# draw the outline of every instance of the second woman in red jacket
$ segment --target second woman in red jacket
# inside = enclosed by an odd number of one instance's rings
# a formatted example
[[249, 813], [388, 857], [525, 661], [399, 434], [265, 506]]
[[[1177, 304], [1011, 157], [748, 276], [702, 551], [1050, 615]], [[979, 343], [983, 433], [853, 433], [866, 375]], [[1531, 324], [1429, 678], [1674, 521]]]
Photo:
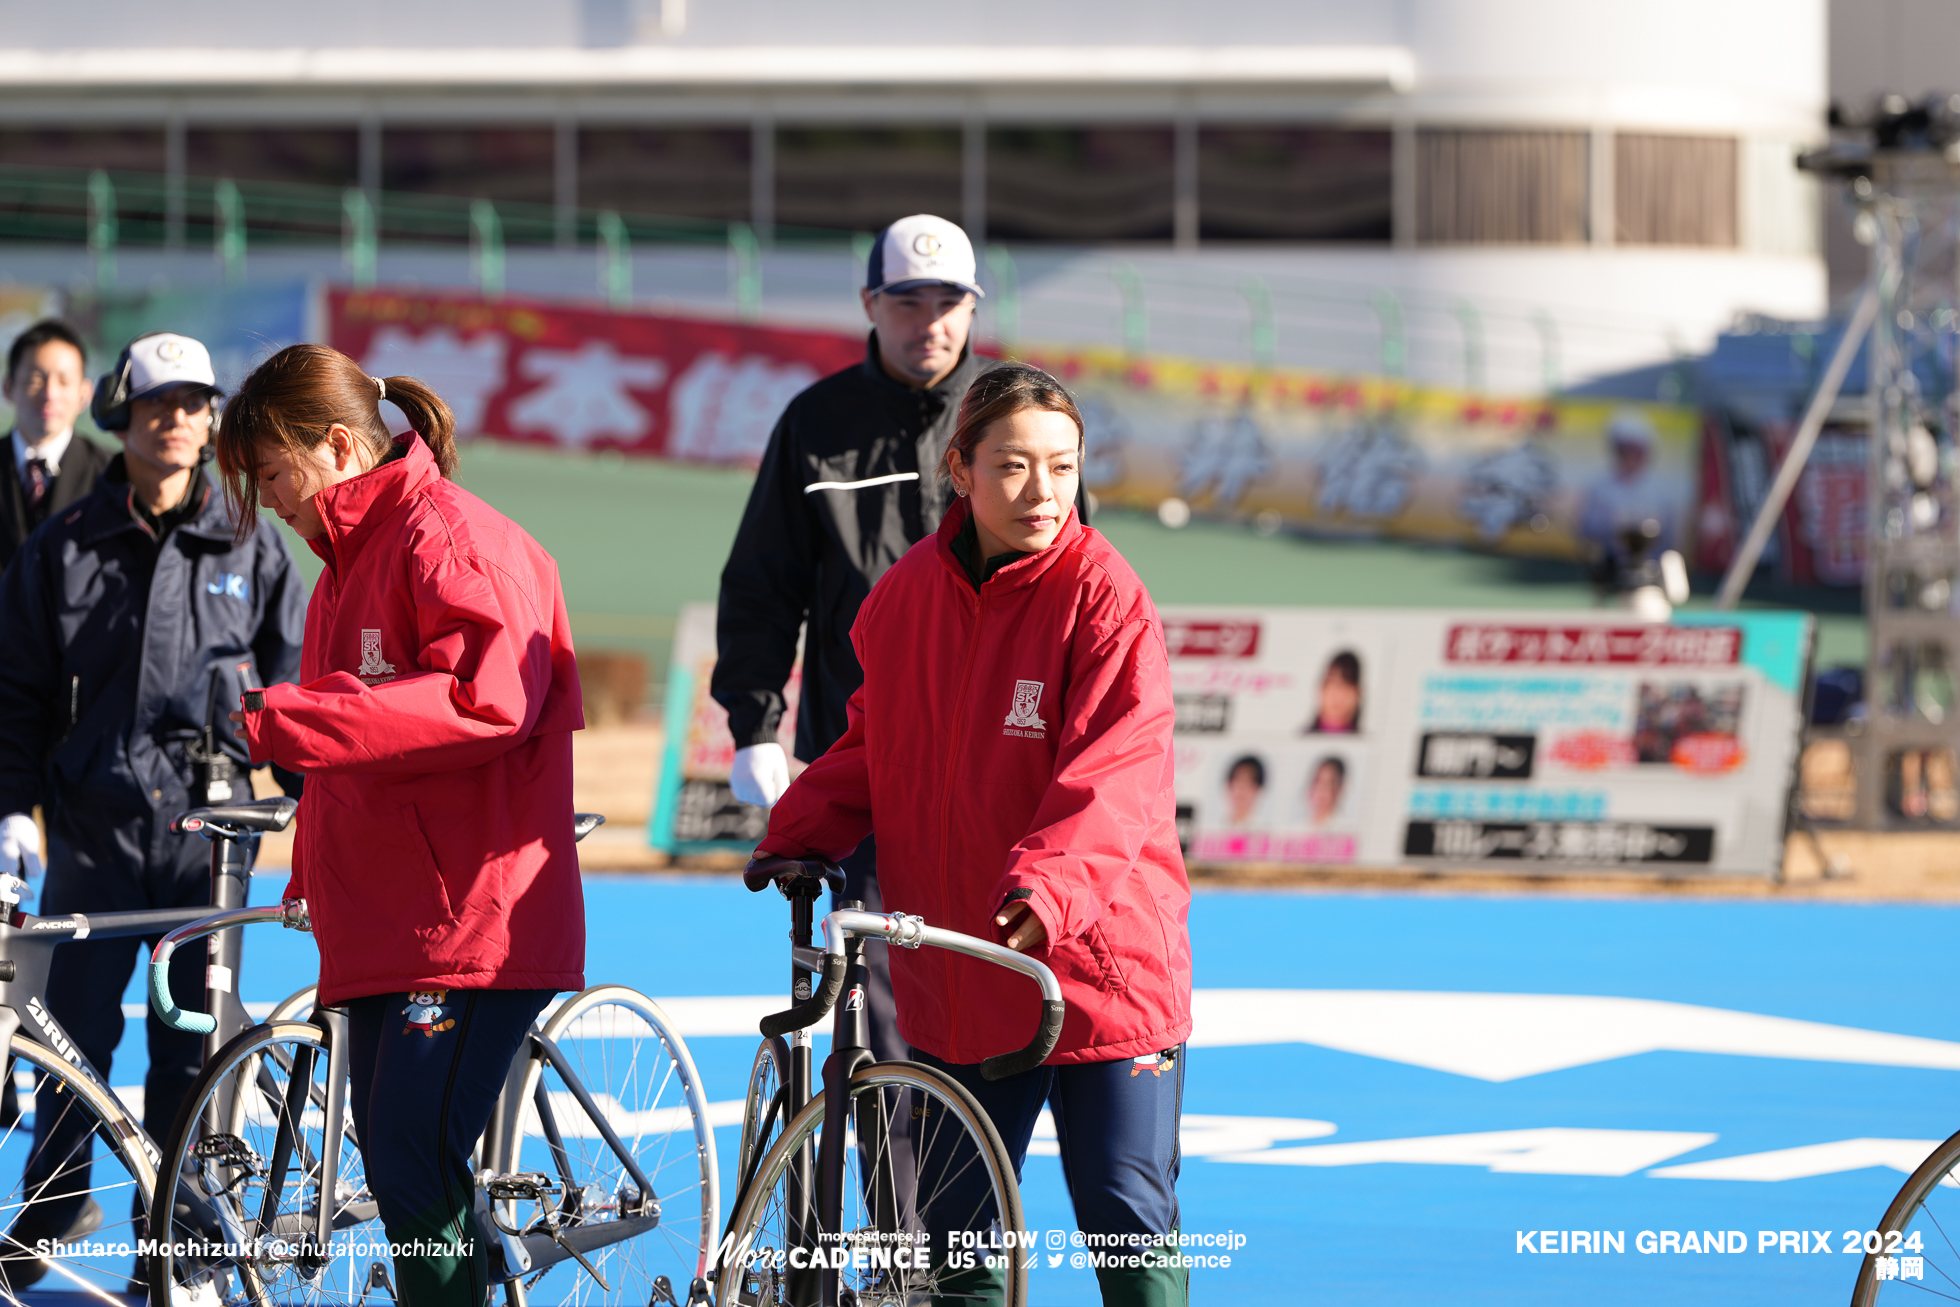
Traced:
[[[865, 682], [849, 704], [847, 734], [799, 777], [775, 808], [759, 856], [839, 858], [875, 831], [886, 910], [918, 914], [931, 924], [1000, 940], [1044, 960], [1059, 976], [1069, 1013], [1049, 1064], [1001, 1082], [982, 1079], [978, 1062], [1022, 1047], [1040, 1019], [1035, 988], [994, 966], [942, 950], [891, 953], [898, 1026], [920, 1060], [951, 1072], [986, 1108], [1019, 1166], [1043, 1104], [1051, 1107], [1079, 1229], [1108, 1242], [1163, 1240], [1177, 1229], [1178, 1122], [1190, 1005], [1189, 890], [1175, 828], [1171, 690], [1163, 631], [1147, 591], [1114, 547], [1072, 515], [1082, 452], [1082, 418], [1062, 385], [1034, 367], [1008, 366], [984, 374], [968, 392], [944, 468], [959, 497], [935, 536], [912, 548], [871, 591], [852, 631]], [[1186, 1274], [1155, 1257], [1151, 1266], [1097, 1269], [1106, 1305], [1185, 1302]]]
[[[450, 480], [457, 458], [449, 408], [412, 377], [369, 378], [351, 358], [319, 345], [284, 348], [250, 374], [227, 409], [217, 448], [228, 492], [249, 524], [254, 499], [279, 515], [326, 562], [307, 611], [300, 681], [248, 696], [242, 720], [254, 762], [274, 761], [305, 776], [289, 898], [306, 898], [321, 956], [320, 1000], [349, 1010], [352, 1112], [369, 1182], [391, 1241], [449, 1252], [395, 1258], [401, 1298], [420, 1307], [481, 1307], [487, 1291], [487, 1252], [470, 1236], [471, 1154], [525, 1031], [555, 991], [583, 987], [584, 915], [573, 833], [571, 732], [584, 725], [569, 622], [554, 561], [528, 534]], [[394, 440], [378, 407], [385, 396], [417, 429]]]

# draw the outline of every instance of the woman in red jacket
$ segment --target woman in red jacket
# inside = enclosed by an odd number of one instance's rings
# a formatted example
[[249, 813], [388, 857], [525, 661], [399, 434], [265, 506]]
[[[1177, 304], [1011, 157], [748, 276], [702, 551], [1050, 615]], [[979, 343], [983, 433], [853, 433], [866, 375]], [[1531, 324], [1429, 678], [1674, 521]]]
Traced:
[[[470, 1238], [471, 1154], [524, 1033], [555, 991], [584, 987], [584, 915], [573, 833], [571, 732], [584, 725], [569, 623], [554, 560], [519, 528], [450, 480], [457, 461], [450, 409], [412, 377], [369, 378], [353, 360], [326, 347], [299, 344], [278, 352], [248, 377], [227, 409], [217, 445], [227, 490], [248, 526], [254, 497], [292, 527], [326, 563], [307, 610], [300, 681], [246, 695], [242, 720], [254, 762], [273, 761], [305, 776], [289, 898], [306, 898], [321, 956], [320, 999], [350, 1012], [353, 1120], [381, 1217], [392, 1242], [459, 1249], [461, 1256], [397, 1256], [400, 1294], [418, 1307], [482, 1305], [487, 1291], [487, 1252]], [[408, 417], [415, 432], [393, 439], [378, 406], [384, 396]]]
[[[866, 678], [849, 705], [847, 734], [798, 778], [775, 808], [758, 856], [840, 858], [875, 832], [886, 910], [920, 914], [931, 924], [998, 939], [1043, 960], [1058, 974], [1069, 1009], [1061, 1040], [1045, 1066], [1006, 1081], [984, 1081], [977, 1063], [1023, 1046], [1039, 1021], [1036, 989], [1002, 969], [943, 950], [893, 951], [891, 966], [899, 1027], [920, 1060], [951, 1072], [986, 1108], [1019, 1166], [1043, 1103], [1051, 1107], [1080, 1230], [1111, 1242], [1160, 1240], [1177, 1230], [1178, 1121], [1190, 1008], [1189, 890], [1175, 827], [1171, 692], [1163, 631], [1147, 591], [1117, 551], [1073, 516], [1083, 439], [1080, 413], [1062, 385], [1036, 368], [1014, 365], [987, 372], [969, 390], [944, 466], [959, 497], [934, 537], [915, 546], [880, 581], [862, 606], [852, 635]], [[1105, 1304], [1185, 1302], [1186, 1274], [1156, 1258], [1153, 1266], [1097, 1269]]]

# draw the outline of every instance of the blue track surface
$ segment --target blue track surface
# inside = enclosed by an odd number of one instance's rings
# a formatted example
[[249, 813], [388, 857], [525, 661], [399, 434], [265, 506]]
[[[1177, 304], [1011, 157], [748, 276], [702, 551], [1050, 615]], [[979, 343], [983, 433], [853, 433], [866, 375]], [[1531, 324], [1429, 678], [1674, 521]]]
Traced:
[[[1194, 1301], [1255, 1303], [1764, 1304], [1834, 1304], [1846, 1301], [1858, 1259], [1844, 1254], [1758, 1251], [1759, 1231], [1832, 1231], [1831, 1249], [1874, 1223], [1903, 1175], [1879, 1165], [1779, 1181], [1664, 1178], [1651, 1172], [1670, 1166], [1847, 1140], [1938, 1140], [1960, 1126], [1955, 1070], [1716, 1052], [1644, 1051], [1496, 1081], [1424, 1065], [1420, 1038], [1403, 1038], [1399, 1060], [1299, 1042], [1194, 1048], [1188, 1065], [1187, 1115], [1320, 1121], [1336, 1128], [1263, 1146], [1264, 1152], [1503, 1131], [1680, 1132], [1699, 1138], [1623, 1175], [1503, 1173], [1507, 1154], [1557, 1169], [1559, 1156], [1500, 1140], [1469, 1143], [1476, 1160], [1297, 1166], [1187, 1157], [1181, 1190], [1186, 1232], [1246, 1235], [1229, 1268], [1194, 1271]], [[1207, 892], [1197, 896], [1191, 917], [1199, 988], [1612, 996], [1656, 1000], [1960, 1042], [1945, 934], [1960, 918], [1942, 907]], [[728, 880], [589, 879], [590, 979], [621, 980], [657, 996], [780, 993], [787, 914], [778, 899], [747, 895]], [[245, 998], [271, 1001], [308, 981], [314, 970], [309, 941], [262, 929], [247, 942]], [[713, 1100], [737, 1097], [753, 1041], [724, 1037], [690, 1040]], [[1034, 1157], [1024, 1180], [1028, 1220], [1037, 1231], [1073, 1229], [1057, 1163]], [[1519, 1230], [1624, 1231], [1625, 1251], [1591, 1256], [1518, 1252]], [[1640, 1230], [1742, 1231], [1748, 1252], [1644, 1254], [1636, 1250]], [[1046, 1252], [1031, 1281], [1040, 1307], [1098, 1302], [1092, 1272], [1047, 1264]], [[141, 1083], [140, 1028], [133, 1022], [111, 1080]], [[1533, 1043], [1528, 1020], [1496, 1042]], [[1926, 1045], [1924, 1058], [1960, 1057], [1960, 1048]], [[255, 898], [277, 894], [278, 880], [260, 880]], [[721, 1131], [724, 1161], [733, 1151], [733, 1129]]]

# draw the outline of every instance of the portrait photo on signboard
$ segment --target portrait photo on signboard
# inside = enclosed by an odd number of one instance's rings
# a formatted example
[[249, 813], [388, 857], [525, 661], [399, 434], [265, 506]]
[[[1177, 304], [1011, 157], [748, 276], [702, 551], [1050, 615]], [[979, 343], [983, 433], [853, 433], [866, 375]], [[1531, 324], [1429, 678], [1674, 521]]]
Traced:
[[1351, 649], [1341, 649], [1326, 659], [1316, 683], [1313, 711], [1303, 730], [1307, 734], [1356, 734], [1362, 730], [1363, 692], [1362, 663], [1359, 654]]
[[1243, 831], [1262, 829], [1268, 824], [1268, 769], [1265, 759], [1257, 753], [1226, 754], [1227, 761], [1219, 780], [1220, 798], [1213, 808], [1214, 819], [1206, 824], [1222, 830]]
[[1741, 761], [1740, 734], [1745, 687], [1739, 681], [1710, 684], [1684, 679], [1669, 681], [1641, 681], [1638, 686], [1633, 741], [1635, 755], [1641, 764], [1670, 764], [1696, 771], [1728, 771]]
[[1333, 752], [1308, 751], [1305, 755], [1305, 767], [1293, 794], [1292, 826], [1312, 831], [1347, 830], [1355, 824], [1357, 782], [1355, 754], [1347, 751]]

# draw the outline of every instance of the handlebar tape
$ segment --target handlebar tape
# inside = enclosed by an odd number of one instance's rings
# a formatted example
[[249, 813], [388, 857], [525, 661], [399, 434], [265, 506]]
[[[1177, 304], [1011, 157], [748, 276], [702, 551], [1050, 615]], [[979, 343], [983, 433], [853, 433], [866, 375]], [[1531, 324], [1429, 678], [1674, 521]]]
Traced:
[[1045, 1001], [1042, 1024], [1034, 1040], [1025, 1048], [1017, 1052], [998, 1055], [982, 1060], [981, 1069], [983, 1077], [990, 1081], [998, 1080], [1039, 1067], [1053, 1051], [1061, 1034], [1066, 1008], [1064, 1000]]
[[846, 976], [847, 958], [836, 954], [826, 954], [819, 985], [809, 998], [786, 1011], [769, 1015], [759, 1023], [760, 1033], [766, 1037], [784, 1036], [813, 1024], [831, 1010], [842, 992]]
[[185, 1011], [177, 1007], [170, 993], [169, 982], [169, 959], [150, 963], [150, 989], [152, 1006], [162, 1021], [173, 1029], [200, 1034], [208, 1034], [216, 1028], [215, 1018], [207, 1013]]

